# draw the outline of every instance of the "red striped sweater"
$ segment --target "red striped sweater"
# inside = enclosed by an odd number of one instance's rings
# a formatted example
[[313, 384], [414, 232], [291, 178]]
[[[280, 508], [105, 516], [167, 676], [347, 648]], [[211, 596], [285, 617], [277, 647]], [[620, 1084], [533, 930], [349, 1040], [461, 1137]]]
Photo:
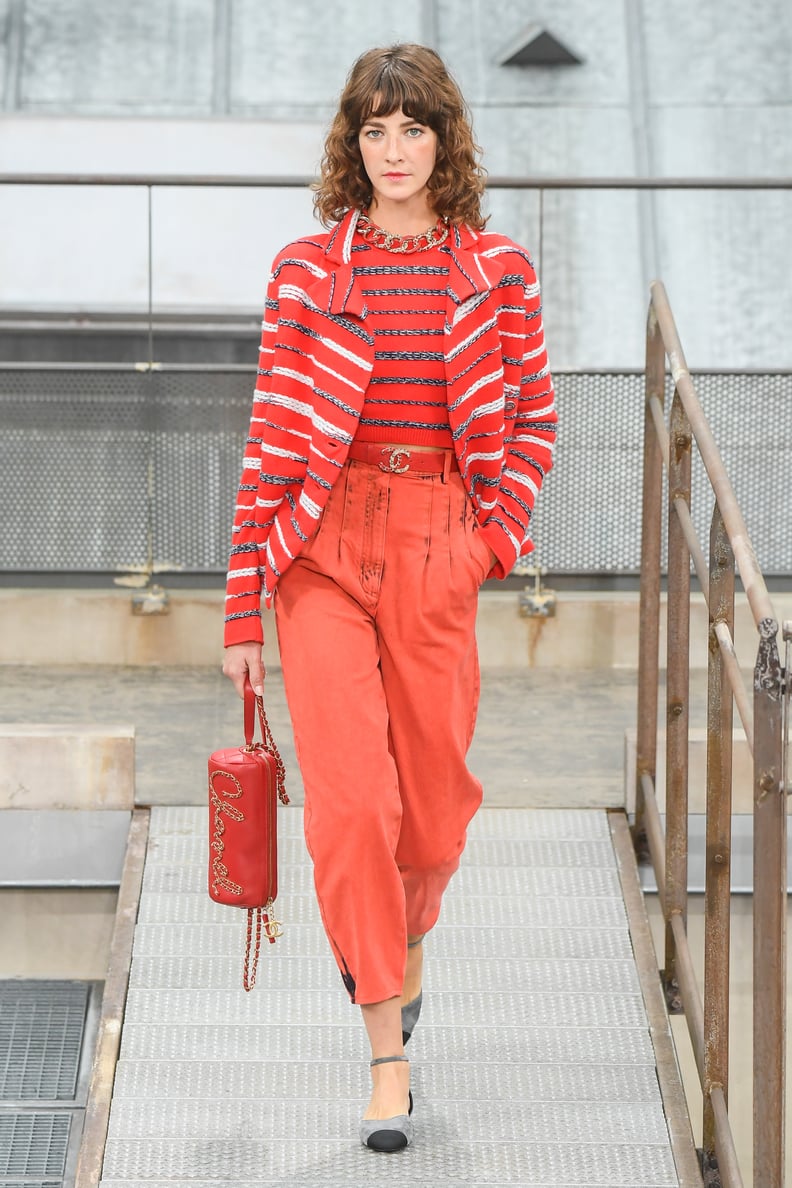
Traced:
[[[375, 334], [368, 328], [370, 314], [354, 262], [356, 211], [350, 211], [331, 232], [291, 243], [275, 259], [267, 296], [256, 388], [235, 518], [227, 587], [225, 644], [261, 640], [260, 602], [270, 602], [278, 580], [312, 535], [359, 425], [375, 362]], [[492, 574], [505, 578], [519, 556], [531, 551], [530, 515], [543, 478], [551, 467], [557, 419], [543, 336], [540, 293], [530, 257], [507, 237], [454, 226], [441, 250], [448, 264], [442, 353], [449, 426], [461, 472], [486, 540], [498, 559]]]
[[374, 362], [356, 435], [358, 439], [375, 442], [392, 442], [448, 448], [453, 447], [446, 396], [446, 380], [443, 347], [449, 265], [447, 256], [440, 247], [403, 256], [371, 245], [356, 235], [352, 247], [353, 272], [367, 306], [366, 327], [374, 338]]

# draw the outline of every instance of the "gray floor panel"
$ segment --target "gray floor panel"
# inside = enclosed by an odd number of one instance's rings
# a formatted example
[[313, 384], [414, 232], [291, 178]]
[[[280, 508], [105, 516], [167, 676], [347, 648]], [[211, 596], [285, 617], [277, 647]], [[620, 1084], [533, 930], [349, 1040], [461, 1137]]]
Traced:
[[610, 834], [606, 812], [588, 809], [576, 809], [562, 810], [542, 808], [529, 809], [487, 808], [474, 818], [469, 828], [469, 836], [476, 839], [483, 838], [502, 840], [520, 838], [545, 839], [594, 839], [609, 840]]
[[[256, 1188], [256, 1184], [265, 1184], [263, 1180], [252, 1180], [249, 1176], [243, 1180], [229, 1180], [228, 1176], [220, 1180], [196, 1180], [191, 1175], [188, 1181], [181, 1177], [176, 1180], [145, 1180], [145, 1188]], [[502, 1181], [464, 1180], [450, 1180], [443, 1178], [443, 1188], [500, 1188]], [[531, 1188], [582, 1188], [578, 1180], [559, 1180], [547, 1181], [531, 1180]], [[100, 1188], [140, 1188], [142, 1180], [116, 1180], [101, 1180]], [[360, 1182], [355, 1180], [324, 1180], [324, 1188], [361, 1188]], [[411, 1175], [408, 1181], [410, 1188], [437, 1188], [438, 1180], [427, 1180]], [[302, 1181], [290, 1180], [267, 1180], [267, 1188], [299, 1188]], [[60, 1183], [9, 1184], [7, 1188], [62, 1188]], [[626, 1184], [625, 1188], [647, 1188], [645, 1179], [633, 1184]], [[593, 1188], [610, 1188], [605, 1183]], [[524, 1187], [526, 1181], [518, 1181]], [[678, 1181], [672, 1180], [675, 1187]]]
[[[606, 813], [595, 809], [531, 809], [493, 808], [487, 807], [475, 817], [469, 828], [469, 837], [478, 839], [512, 840], [516, 838], [549, 839], [610, 839]], [[181, 834], [202, 836], [208, 828], [208, 806], [155, 806], [152, 810], [151, 830], [152, 838]], [[300, 806], [293, 805], [279, 808], [278, 827], [281, 836], [302, 837], [303, 812]]]
[[240, 988], [246, 913], [211, 903], [206, 890], [208, 815], [206, 806], [154, 808], [103, 1176], [105, 1188], [188, 1188], [252, 1188], [257, 1184], [338, 1186], [406, 1185], [556, 1188], [663, 1188], [677, 1184], [606, 814], [589, 810], [483, 810], [474, 821], [461, 870], [450, 885], [439, 924], [427, 945], [425, 1009], [410, 1048], [417, 1138], [400, 1158], [380, 1159], [357, 1142], [357, 1122], [368, 1092], [367, 1046], [358, 1011], [347, 1000], [319, 922], [299, 808], [278, 812], [281, 886], [276, 911], [286, 931], [275, 947], [264, 946], [257, 989], [249, 996]]
[[[194, 867], [206, 872], [210, 856], [208, 835], [205, 830], [200, 836], [154, 837], [149, 844], [149, 856], [147, 855], [147, 867], [161, 867], [170, 868], [175, 865]], [[278, 863], [285, 869], [308, 863], [309, 856], [302, 836], [290, 836], [279, 829], [278, 842]]]
[[[336, 1060], [250, 1061], [219, 1067], [217, 1061], [121, 1061], [114, 1100], [115, 1137], [134, 1138], [135, 1119], [147, 1108], [157, 1112], [158, 1118], [145, 1126], [147, 1135], [179, 1137], [179, 1130], [170, 1136], [172, 1112], [186, 1111], [203, 1126], [214, 1126], [220, 1118], [234, 1119], [236, 1109], [271, 1101], [365, 1101], [369, 1081], [368, 1064], [361, 1047], [360, 1059], [351, 1060], [348, 1053]], [[640, 1067], [577, 1066], [573, 1064], [539, 1064], [533, 1061], [502, 1068], [500, 1063], [477, 1062], [472, 1070], [462, 1061], [425, 1060], [423, 1056], [413, 1069], [412, 1084], [415, 1101], [464, 1102], [472, 1090], [480, 1101], [517, 1101], [525, 1108], [576, 1104], [598, 1114], [619, 1105], [619, 1118], [634, 1107], [651, 1108], [657, 1117], [660, 1097], [657, 1078], [651, 1064]], [[211, 1119], [195, 1112], [197, 1101], [211, 1101]], [[197, 1121], [185, 1120], [180, 1136], [192, 1135]]]
[[210, 1178], [238, 1179], [244, 1183], [280, 1181], [294, 1185], [327, 1184], [332, 1180], [361, 1185], [404, 1185], [415, 1177], [438, 1185], [449, 1179], [475, 1179], [493, 1185], [576, 1182], [589, 1188], [636, 1188], [670, 1188], [678, 1183], [669, 1149], [663, 1147], [572, 1144], [467, 1142], [450, 1138], [442, 1127], [426, 1122], [417, 1125], [414, 1146], [401, 1156], [387, 1159], [363, 1148], [355, 1137], [333, 1141], [301, 1139], [300, 1143], [269, 1140], [108, 1141], [103, 1182], [111, 1182], [114, 1175], [145, 1180], [151, 1177], [176, 1178], [195, 1174]]
[[[599, 838], [541, 838], [475, 839], [475, 845], [467, 845], [463, 857], [463, 863], [497, 869], [505, 866], [532, 867], [571, 867], [613, 869], [613, 852], [610, 837]], [[307, 852], [302, 838], [286, 835], [281, 831], [278, 841], [278, 864], [286, 869], [307, 860]], [[153, 855], [157, 856], [157, 838], [152, 841]], [[206, 841], [208, 861], [208, 835]]]
[[[516, 866], [522, 870], [560, 868], [613, 870], [613, 852], [610, 839], [533, 839], [477, 840], [474, 845], [468, 845], [462, 854], [462, 867], [475, 866], [486, 867], [496, 871], [505, 867]], [[151, 868], [173, 869], [175, 864], [206, 875], [208, 868], [208, 839], [197, 839], [198, 845], [188, 846], [185, 839], [180, 839], [184, 855], [181, 861], [171, 860], [169, 852], [172, 846], [166, 845], [161, 856], [155, 839], [153, 844]], [[280, 836], [278, 840], [278, 868], [287, 871], [308, 861], [308, 855], [303, 840]], [[204, 848], [204, 860], [200, 861], [199, 846]]]
[[[569, 853], [577, 851], [605, 856], [606, 861], [600, 865], [610, 868], [612, 864], [608, 857], [611, 844], [607, 833], [580, 837], [537, 836], [532, 834], [527, 837], [511, 836], [507, 839], [479, 835], [471, 829], [468, 839], [476, 844], [465, 849], [465, 858], [482, 865], [489, 865], [486, 859], [492, 847], [497, 846], [500, 855], [504, 840], [523, 853], [529, 853], [542, 846], [542, 853], [563, 855], [563, 861], [557, 865], [566, 865]], [[208, 838], [206, 829], [199, 834], [175, 834], [153, 835], [150, 842], [147, 861], [148, 865], [193, 865], [205, 867], [208, 859]], [[278, 834], [280, 864], [287, 867], [307, 859], [307, 850], [301, 832], [287, 831], [279, 825]]]
[[[427, 942], [427, 957], [457, 957], [474, 950], [480, 961], [499, 960], [504, 953], [515, 959], [557, 961], [572, 959], [582, 961], [611, 960], [632, 962], [633, 955], [628, 933], [614, 928], [593, 930], [568, 928], [562, 931], [549, 927], [535, 927], [530, 930], [505, 926], [482, 929], [474, 927], [455, 927], [442, 924]], [[138, 923], [135, 933], [135, 953], [142, 956], [159, 954], [239, 957], [241, 917], [230, 912], [223, 923], [207, 924], [185, 924], [176, 931], [171, 925]], [[314, 927], [291, 925], [271, 951], [271, 956], [278, 959], [292, 956], [328, 958], [330, 950], [325, 935]]]
[[472, 865], [463, 854], [462, 862], [453, 882], [455, 891], [474, 896], [485, 894], [495, 895], [561, 898], [567, 897], [592, 898], [621, 898], [621, 889], [617, 873], [614, 869], [578, 867], [512, 867], [496, 868]]
[[[270, 1093], [257, 1100], [214, 1101], [211, 1110], [197, 1110], [195, 1102], [130, 1101], [115, 1110], [109, 1133], [110, 1140], [133, 1140], [143, 1133], [151, 1139], [255, 1140], [267, 1135], [287, 1141], [293, 1133], [342, 1141], [353, 1135], [366, 1103], [362, 1081], [356, 1094], [343, 1084], [327, 1088], [325, 1081], [308, 1087], [316, 1095], [309, 1098], [280, 1100]], [[453, 1140], [561, 1143], [571, 1134], [579, 1144], [600, 1144], [607, 1133], [609, 1143], [662, 1145], [666, 1137], [665, 1126], [655, 1104], [620, 1103], [618, 1114], [610, 1103], [595, 1105], [589, 1102], [525, 1102], [510, 1100], [479, 1101], [472, 1110], [469, 1101], [425, 1100], [416, 1093], [414, 1119]], [[329, 1091], [332, 1099], [322, 1100]]]
[[505, 866], [532, 867], [560, 867], [613, 869], [613, 853], [612, 844], [609, 837], [598, 839], [512, 839], [477, 840], [476, 844], [466, 848], [463, 858], [465, 864], [485, 866], [498, 870]]
[[[541, 992], [547, 994], [588, 992], [593, 985], [599, 995], [640, 994], [640, 985], [634, 964], [629, 961], [538, 961], [499, 958], [497, 964], [470, 959], [447, 959], [433, 955], [425, 983], [429, 994], [436, 987], [490, 994], [497, 991], [526, 993]], [[239, 982], [239, 957], [237, 953], [205, 957], [136, 954], [131, 968], [130, 986], [141, 989], [199, 987], [206, 989], [237, 989]], [[284, 956], [279, 953], [277, 963], [270, 963], [268, 971], [281, 990], [320, 990], [334, 994], [342, 992], [335, 963], [327, 957]]]
[[[552, 926], [557, 928], [600, 929], [614, 928], [624, 931], [628, 925], [622, 899], [584, 899], [572, 898], [553, 900], [545, 897], [461, 896], [454, 887], [444, 901], [441, 923], [480, 929], [507, 926], [531, 929]], [[238, 919], [240, 929], [244, 928], [245, 913], [237, 908], [215, 903], [204, 893], [152, 892], [143, 895], [138, 918], [143, 923], [197, 924], [208, 923], [229, 924]], [[290, 896], [280, 894], [277, 901], [277, 917], [287, 929], [292, 924], [319, 924], [319, 913], [312, 895]]]
[[554, 925], [558, 929], [572, 928], [601, 929], [612, 928], [627, 929], [626, 913], [622, 899], [604, 899], [589, 900], [574, 898], [551, 900], [541, 898], [471, 897], [451, 894], [443, 908], [443, 923], [484, 927], [491, 925], [520, 925], [529, 929]]
[[[453, 878], [454, 891], [476, 897], [485, 895], [517, 897], [522, 896], [556, 898], [575, 896], [582, 898], [620, 898], [620, 885], [616, 871], [597, 868], [554, 867], [534, 869], [516, 866], [497, 869], [469, 864], [463, 857], [461, 868]], [[146, 893], [162, 892], [207, 895], [208, 875], [205, 867], [196, 865], [169, 866], [165, 862], [147, 866], [144, 882]], [[281, 864], [279, 871], [279, 901], [299, 895], [312, 897], [315, 893], [312, 870], [304, 865], [289, 868]]]
[[[234, 1017], [262, 1026], [277, 1022], [289, 1025], [327, 1026], [339, 1009], [335, 998], [322, 991], [285, 991], [276, 986], [268, 986], [265, 992], [248, 994], [239, 987], [221, 991], [206, 989], [130, 989], [127, 999], [126, 1019], [133, 1022], [183, 1023], [186, 1019], [210, 1027], [220, 1019]], [[645, 1023], [643, 1000], [639, 993], [624, 993], [607, 997], [585, 993], [557, 993], [551, 998], [540, 992], [515, 994], [493, 991], [486, 995], [486, 1021], [492, 1025], [515, 1026], [525, 1022], [537, 1026], [551, 1026], [564, 1022], [571, 1027], [622, 1026], [635, 1029]], [[477, 1018], [482, 1006], [482, 995], [478, 992], [433, 992], [425, 1006], [426, 1022], [436, 1025], [453, 1025], [458, 1019]]]
[[[411, 1045], [416, 1060], [506, 1064], [513, 1060], [515, 1049], [524, 1052], [530, 1071], [557, 1065], [563, 1073], [567, 1064], [579, 1069], [582, 1084], [588, 1084], [589, 1069], [613, 1069], [623, 1076], [624, 1069], [650, 1067], [656, 1085], [653, 1050], [647, 1028], [526, 1027], [430, 1026], [423, 1021]], [[166, 1061], [208, 1061], [259, 1062], [366, 1059], [364, 1035], [356, 1016], [350, 1013], [346, 1025], [336, 1027], [292, 1028], [275, 1025], [264, 1028], [240, 1025], [221, 1025], [208, 1030], [201, 1026], [125, 1024], [122, 1039], [122, 1060], [145, 1062], [154, 1051], [159, 1065]], [[125, 1067], [123, 1085], [127, 1084]]]

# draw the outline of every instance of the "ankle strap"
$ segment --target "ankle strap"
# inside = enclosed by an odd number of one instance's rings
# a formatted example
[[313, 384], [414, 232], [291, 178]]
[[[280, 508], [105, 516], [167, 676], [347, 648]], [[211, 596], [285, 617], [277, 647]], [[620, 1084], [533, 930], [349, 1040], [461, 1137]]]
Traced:
[[409, 1058], [404, 1055], [394, 1055], [392, 1056], [388, 1056], [372, 1059], [370, 1063], [370, 1067], [392, 1062], [408, 1062]]

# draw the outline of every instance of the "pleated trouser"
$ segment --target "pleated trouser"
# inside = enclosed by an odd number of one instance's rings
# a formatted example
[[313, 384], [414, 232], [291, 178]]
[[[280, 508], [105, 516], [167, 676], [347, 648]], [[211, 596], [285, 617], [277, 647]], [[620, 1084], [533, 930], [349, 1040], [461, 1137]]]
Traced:
[[375, 464], [347, 462], [331, 492], [316, 535], [280, 579], [275, 596], [276, 620], [285, 687], [305, 793], [305, 837], [313, 861], [316, 892], [326, 933], [351, 1000], [365, 1005], [402, 994], [407, 936], [428, 932], [438, 919], [443, 893], [459, 864], [469, 822], [481, 803], [482, 788], [465, 763], [478, 709], [479, 677], [475, 624], [479, 588], [491, 564], [459, 472], [436, 476], [385, 473]]

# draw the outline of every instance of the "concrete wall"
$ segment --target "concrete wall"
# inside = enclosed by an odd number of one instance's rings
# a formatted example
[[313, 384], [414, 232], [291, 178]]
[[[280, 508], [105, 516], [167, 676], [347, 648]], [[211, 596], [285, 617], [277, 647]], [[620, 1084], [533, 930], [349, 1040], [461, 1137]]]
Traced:
[[38, 889], [0, 888], [0, 917], [3, 921], [0, 937], [0, 978], [70, 978], [83, 980], [105, 980], [115, 918], [117, 895], [116, 889], [61, 888]]
[[[8, 32], [0, 54], [0, 91], [6, 110], [0, 141], [0, 170], [313, 174], [324, 130], [348, 66], [361, 49], [402, 38], [434, 44], [446, 58], [470, 101], [489, 171], [520, 176], [765, 176], [792, 174], [792, 75], [792, 10], [786, 0], [768, 0], [756, 10], [730, 0], [649, 4], [648, 0], [535, 0], [529, 7], [502, 0], [410, 0], [389, 11], [361, 2], [266, 6], [255, 0], [142, 0], [132, 7], [115, 0], [0, 0], [0, 23]], [[552, 363], [574, 367], [640, 364], [647, 283], [656, 274], [666, 280], [690, 360], [698, 366], [791, 365], [791, 338], [777, 333], [778, 313], [792, 299], [792, 280], [785, 264], [792, 247], [791, 192], [637, 194], [547, 192], [540, 236], [538, 195], [492, 192], [493, 224], [540, 253]], [[0, 308], [143, 309], [147, 299], [147, 203], [145, 191], [0, 189], [0, 221], [16, 230], [0, 247]], [[153, 205], [154, 304], [158, 310], [258, 310], [271, 257], [283, 242], [312, 228], [309, 196], [304, 191], [155, 191]], [[528, 22], [545, 25], [585, 60], [581, 66], [525, 68], [499, 66], [501, 53]]]
[[[223, 591], [170, 591], [170, 612], [162, 615], [133, 615], [130, 594], [121, 590], [56, 590], [0, 589], [0, 665], [97, 665], [222, 666]], [[598, 593], [568, 590], [558, 593], [554, 618], [524, 618], [519, 611], [519, 591], [486, 587], [480, 596], [477, 626], [481, 667], [523, 670], [527, 667], [562, 670], [636, 668], [638, 657], [639, 606], [637, 593]], [[751, 672], [755, 663], [757, 637], [745, 596], [738, 594], [735, 634], [736, 648], [741, 667]], [[707, 612], [702, 595], [691, 597], [691, 667], [707, 667]], [[273, 612], [264, 611], [265, 663], [268, 667], [280, 665]], [[779, 620], [792, 619], [792, 592], [772, 595]], [[665, 667], [666, 639], [663, 624], [660, 641], [660, 664]]]

